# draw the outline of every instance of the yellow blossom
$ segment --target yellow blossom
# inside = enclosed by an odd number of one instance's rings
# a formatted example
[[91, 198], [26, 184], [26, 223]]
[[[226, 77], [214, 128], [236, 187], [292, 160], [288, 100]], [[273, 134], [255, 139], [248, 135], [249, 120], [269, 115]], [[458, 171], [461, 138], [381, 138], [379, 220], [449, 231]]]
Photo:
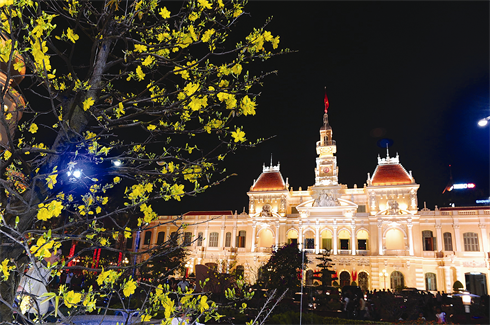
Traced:
[[9, 261], [9, 259], [5, 259], [1, 264], [2, 277], [4, 281], [8, 280], [10, 273], [11, 270], [15, 268], [16, 267], [12, 265], [10, 266], [8, 265]]
[[184, 185], [182, 185], [174, 184], [170, 189], [172, 197], [178, 201], [180, 201], [181, 198], [184, 194]]
[[240, 104], [241, 107], [244, 115], [255, 115], [255, 109], [256, 103], [249, 98], [248, 95], [244, 97], [243, 97]]
[[64, 295], [64, 301], [65, 305], [69, 308], [71, 308], [76, 305], [80, 302], [82, 297], [81, 293], [72, 291], [70, 291]]
[[88, 97], [90, 98], [87, 98], [82, 102], [83, 106], [83, 110], [86, 111], [95, 103], [94, 99], [92, 97]]
[[244, 132], [238, 128], [234, 131], [232, 133], [232, 137], [234, 138], [234, 142], [243, 142], [247, 139], [243, 136], [245, 136], [245, 132]]
[[8, 160], [12, 155], [12, 153], [8, 150], [5, 151], [3, 156], [4, 160]]
[[38, 126], [34, 123], [33, 122], [30, 126], [29, 131], [30, 133], [35, 134], [38, 130]]
[[212, 9], [212, 5], [206, 0], [198, 0], [198, 2], [201, 8], [202, 7], [206, 9]]
[[162, 18], [166, 19], [170, 18], [171, 13], [170, 12], [165, 6], [164, 8], [160, 9], [159, 13]]
[[68, 39], [74, 43], [79, 39], [79, 35], [75, 34], [74, 31], [70, 28], [67, 29], [67, 34], [66, 34]]
[[146, 75], [143, 71], [140, 65], [136, 68], [136, 72], [137, 80], [140, 81], [144, 80], [144, 79]]
[[202, 39], [203, 42], [209, 42], [209, 41], [211, 37], [215, 32], [215, 30], [214, 29], [210, 29], [208, 30], [203, 34]]
[[134, 47], [135, 47], [135, 51], [138, 52], [143, 53], [141, 52], [146, 52], [147, 50], [147, 46], [140, 44], [135, 44]]
[[128, 297], [134, 293], [136, 288], [136, 284], [134, 280], [132, 279], [131, 279], [125, 283], [123, 290], [123, 294], [127, 297]]

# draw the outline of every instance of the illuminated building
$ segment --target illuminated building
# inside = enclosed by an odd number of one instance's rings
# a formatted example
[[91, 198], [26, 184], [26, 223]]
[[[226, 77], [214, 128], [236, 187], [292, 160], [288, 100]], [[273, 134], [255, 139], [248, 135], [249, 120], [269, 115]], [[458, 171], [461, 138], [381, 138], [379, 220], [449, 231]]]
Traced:
[[[338, 170], [335, 143], [326, 113], [316, 147], [317, 153], [314, 184], [305, 190], [293, 190], [280, 172], [280, 166], [263, 166], [263, 171], [249, 189], [249, 212], [235, 213], [229, 211], [187, 212], [177, 224], [184, 223], [190, 225], [182, 230], [182, 242], [189, 247], [191, 273], [197, 263], [215, 267], [219, 272], [227, 272], [236, 267], [252, 283], [256, 281], [259, 268], [268, 261], [270, 254], [275, 247], [294, 242], [309, 253], [310, 264], [305, 277], [307, 285], [312, 283], [315, 266], [314, 255], [325, 249], [330, 249], [340, 285], [350, 284], [354, 276], [358, 284], [364, 289], [394, 289], [405, 286], [424, 290], [452, 292], [453, 283], [458, 280], [472, 292], [478, 294], [488, 293], [490, 207], [426, 209], [418, 210], [417, 192], [419, 187], [411, 173], [404, 168], [398, 155], [394, 157], [378, 158], [378, 163], [372, 175], [368, 174], [365, 185], [361, 188], [350, 188], [338, 182]], [[178, 216], [161, 216], [157, 222], [167, 223], [141, 235], [143, 242], [148, 245], [154, 245], [171, 237], [177, 228], [168, 221], [176, 220]]]

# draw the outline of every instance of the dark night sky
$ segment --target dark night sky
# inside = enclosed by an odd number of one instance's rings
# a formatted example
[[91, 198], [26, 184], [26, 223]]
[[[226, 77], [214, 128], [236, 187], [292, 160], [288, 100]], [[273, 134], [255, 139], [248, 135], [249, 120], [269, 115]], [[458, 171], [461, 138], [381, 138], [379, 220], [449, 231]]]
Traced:
[[441, 203], [441, 194], [449, 179], [449, 163], [455, 181], [476, 183], [482, 199], [489, 196], [489, 159], [490, 127], [479, 128], [476, 121], [489, 115], [489, 2], [440, 1], [412, 2], [385, 1], [381, 2], [322, 1], [318, 2], [280, 1], [275, 2], [253, 1], [245, 8], [252, 16], [245, 17], [239, 27], [259, 26], [270, 16], [274, 17], [267, 29], [281, 37], [280, 46], [299, 51], [267, 61], [270, 68], [279, 70], [278, 75], [267, 78], [258, 102], [257, 116], [238, 122], [248, 127], [247, 138], [277, 136], [255, 149], [240, 150], [226, 162], [227, 171], [239, 174], [197, 198], [186, 198], [179, 204], [163, 204], [159, 212], [163, 214], [184, 213], [191, 210], [248, 210], [247, 191], [261, 172], [263, 163], [269, 165], [272, 153], [274, 165], [280, 161], [282, 175], [295, 190], [314, 185], [315, 146], [322, 123], [324, 87], [326, 86], [330, 103], [329, 120], [336, 141], [340, 183], [362, 187], [367, 177], [376, 167], [378, 154], [386, 157], [386, 150], [377, 145], [379, 139], [388, 138], [394, 142], [389, 151], [393, 157], [398, 151], [403, 166], [412, 173], [420, 187], [418, 194], [421, 209], [425, 200], [430, 210]]

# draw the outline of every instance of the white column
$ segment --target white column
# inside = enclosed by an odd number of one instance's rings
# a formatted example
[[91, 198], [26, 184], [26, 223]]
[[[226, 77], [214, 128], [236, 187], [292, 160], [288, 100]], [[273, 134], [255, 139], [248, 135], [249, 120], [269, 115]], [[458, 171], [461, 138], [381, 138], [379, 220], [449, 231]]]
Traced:
[[221, 237], [219, 247], [224, 247], [225, 241], [225, 227], [226, 226], [222, 225], [221, 230]]
[[301, 224], [299, 227], [299, 246], [300, 250], [303, 250], [304, 249], [303, 234], [303, 227]]
[[255, 241], [256, 231], [256, 227], [255, 223], [252, 227], [252, 239], [251, 248], [251, 252], [254, 252], [255, 250]]
[[481, 234], [482, 246], [485, 257], [486, 259], [487, 257], [486, 251], [487, 253], [489, 250], [488, 243], [488, 239], [486, 229], [486, 225], [481, 223], [480, 222], [479, 227], [481, 230]]
[[442, 228], [441, 224], [436, 224], [435, 229], [436, 227], [437, 245], [437, 251], [442, 251], [444, 247], [443, 248], [443, 243]]
[[378, 225], [378, 247], [379, 255], [384, 255], [383, 248], [382, 228], [382, 222], [378, 222], [377, 227]]
[[[166, 234], [168, 241], [170, 238], [170, 226], [167, 226], [166, 229]], [[165, 241], [166, 241], [165, 237], [164, 240]]]
[[158, 233], [158, 228], [156, 227], [152, 229], [152, 235], [150, 245], [152, 247], [156, 246], [157, 239]]
[[356, 250], [357, 246], [356, 239], [356, 230], [355, 225], [352, 226], [351, 241], [351, 245], [352, 255], [356, 255]]
[[233, 226], [232, 235], [232, 240], [231, 247], [235, 248], [236, 247], [237, 235], [237, 226], [235, 225]]
[[338, 253], [337, 246], [338, 248], [337, 230], [338, 226], [334, 225], [333, 228], [333, 247], [334, 255], [337, 255]]
[[456, 250], [457, 252], [461, 252], [462, 250], [461, 244], [462, 240], [460, 234], [459, 224], [453, 224], [454, 232], [455, 232], [455, 236]]
[[279, 246], [279, 242], [280, 230], [280, 224], [276, 224], [276, 230], [275, 245], [275, 249], [276, 251]]
[[209, 242], [208, 236], [209, 226], [206, 226], [206, 227], [203, 240], [203, 245], [201, 246], [206, 247], [207, 247]]
[[320, 242], [320, 226], [318, 225], [314, 228], [316, 228], [316, 232], [315, 247], [316, 248], [315, 253], [319, 255], [321, 243]]
[[410, 223], [408, 224], [407, 224], [409, 239], [408, 237], [409, 243], [409, 255], [412, 256], [414, 255], [414, 249], [413, 236], [412, 229], [413, 225]]
[[450, 267], [451, 266], [444, 266], [445, 282], [445, 292], [448, 293], [452, 292], [452, 287], [453, 283], [452, 278], [452, 273]]

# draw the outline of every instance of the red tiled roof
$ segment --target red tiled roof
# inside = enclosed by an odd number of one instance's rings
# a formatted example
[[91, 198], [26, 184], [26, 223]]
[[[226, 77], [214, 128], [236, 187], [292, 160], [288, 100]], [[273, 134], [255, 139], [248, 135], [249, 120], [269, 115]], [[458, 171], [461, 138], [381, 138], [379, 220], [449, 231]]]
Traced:
[[374, 173], [371, 183], [373, 185], [392, 185], [411, 184], [412, 182], [410, 177], [403, 167], [399, 164], [390, 164], [388, 165], [378, 165]]
[[267, 191], [282, 190], [286, 190], [286, 186], [281, 174], [278, 170], [273, 172], [263, 172], [259, 177], [255, 184], [252, 186], [251, 191]]
[[191, 211], [184, 214], [186, 216], [204, 215], [208, 216], [223, 215], [233, 215], [232, 211]]

